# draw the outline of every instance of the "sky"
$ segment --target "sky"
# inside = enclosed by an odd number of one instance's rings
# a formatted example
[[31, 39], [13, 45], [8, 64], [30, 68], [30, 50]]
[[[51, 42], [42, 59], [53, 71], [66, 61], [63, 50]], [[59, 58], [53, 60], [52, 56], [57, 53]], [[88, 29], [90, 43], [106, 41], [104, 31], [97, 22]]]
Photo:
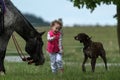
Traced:
[[49, 21], [50, 22], [56, 19], [61, 18], [63, 19], [64, 25], [68, 25], [71, 26], [75, 24], [84, 25], [94, 25], [98, 24], [103, 25], [116, 25], [117, 22], [115, 18], [112, 17], [116, 14], [116, 6], [114, 5], [104, 5], [98, 6], [91, 14], [90, 10], [86, 9], [87, 8], [79, 9], [78, 8], [73, 6], [73, 3], [72, 3], [67, 0], [11, 0], [16, 7], [22, 12], [24, 13], [28, 13], [36, 15], [37, 17], [41, 17], [42, 18], [46, 21]]

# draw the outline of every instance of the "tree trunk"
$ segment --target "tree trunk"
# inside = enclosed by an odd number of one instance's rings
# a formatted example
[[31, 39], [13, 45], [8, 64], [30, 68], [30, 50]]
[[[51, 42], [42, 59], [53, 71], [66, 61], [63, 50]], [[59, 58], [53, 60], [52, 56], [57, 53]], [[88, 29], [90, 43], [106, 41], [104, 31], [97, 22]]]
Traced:
[[120, 52], [120, 6], [117, 6], [117, 30], [118, 40], [119, 50], [119, 54]]

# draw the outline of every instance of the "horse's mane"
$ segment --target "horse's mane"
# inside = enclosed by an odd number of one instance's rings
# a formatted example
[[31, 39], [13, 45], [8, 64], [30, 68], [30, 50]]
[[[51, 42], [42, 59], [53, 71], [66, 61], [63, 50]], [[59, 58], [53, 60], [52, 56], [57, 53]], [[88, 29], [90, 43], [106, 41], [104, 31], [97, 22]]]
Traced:
[[[14, 4], [9, 0], [5, 0], [6, 8], [7, 9], [11, 12], [12, 12], [14, 16], [12, 17], [16, 17], [14, 20], [12, 25], [14, 26], [14, 30], [15, 28], [18, 30], [15, 30], [15, 31], [26, 40], [29, 38], [33, 38], [37, 36], [35, 35], [39, 33], [37, 31], [33, 26], [23, 15], [20, 10], [17, 9], [15, 5], [14, 7]], [[20, 31], [16, 28], [17, 26], [18, 28], [18, 26], [22, 28], [20, 29], [24, 29]], [[19, 25], [23, 24], [25, 26], [22, 27]], [[20, 24], [16, 26], [17, 23]], [[8, 15], [9, 15], [9, 14], [8, 13]], [[21, 23], [22, 22], [24, 23]], [[25, 32], [25, 30], [26, 30], [26, 31]], [[26, 33], [27, 33], [27, 34], [26, 35]]]
[[9, 8], [13, 8], [12, 9], [15, 14], [19, 14], [21, 16], [21, 20], [22, 18], [26, 23], [26, 24], [30, 26], [28, 27], [35, 31], [37, 32], [35, 28], [33, 28], [33, 26], [23, 15], [20, 10], [17, 9], [15, 5], [14, 7], [14, 4], [9, 0], [5, 0], [6, 6], [9, 5], [11, 7]]

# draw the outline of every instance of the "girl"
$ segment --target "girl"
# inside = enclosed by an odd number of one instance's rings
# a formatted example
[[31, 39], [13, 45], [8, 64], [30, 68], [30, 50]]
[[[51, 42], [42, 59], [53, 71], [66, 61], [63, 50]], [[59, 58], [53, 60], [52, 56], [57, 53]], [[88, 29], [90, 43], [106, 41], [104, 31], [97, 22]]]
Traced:
[[62, 27], [62, 23], [60, 21], [56, 20], [51, 23], [51, 28], [48, 33], [47, 36], [47, 41], [48, 39], [47, 46], [47, 52], [48, 52], [50, 56], [51, 66], [52, 72], [55, 73], [58, 71], [58, 68], [62, 73], [63, 71], [62, 55], [63, 51], [62, 46], [62, 41], [61, 43], [62, 39], [61, 38], [62, 36], [60, 31]]

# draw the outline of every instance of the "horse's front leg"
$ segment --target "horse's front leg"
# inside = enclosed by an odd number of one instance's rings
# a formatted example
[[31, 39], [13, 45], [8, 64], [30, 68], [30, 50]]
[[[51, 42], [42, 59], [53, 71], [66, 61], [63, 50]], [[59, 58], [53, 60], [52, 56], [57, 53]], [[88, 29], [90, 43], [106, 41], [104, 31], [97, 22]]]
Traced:
[[6, 49], [0, 49], [0, 75], [4, 75], [5, 73], [4, 61]]
[[13, 31], [11, 30], [6, 30], [0, 37], [0, 75], [4, 75], [5, 73], [4, 60], [6, 52], [6, 47], [7, 49], [8, 42], [10, 38], [10, 36], [11, 36]]

